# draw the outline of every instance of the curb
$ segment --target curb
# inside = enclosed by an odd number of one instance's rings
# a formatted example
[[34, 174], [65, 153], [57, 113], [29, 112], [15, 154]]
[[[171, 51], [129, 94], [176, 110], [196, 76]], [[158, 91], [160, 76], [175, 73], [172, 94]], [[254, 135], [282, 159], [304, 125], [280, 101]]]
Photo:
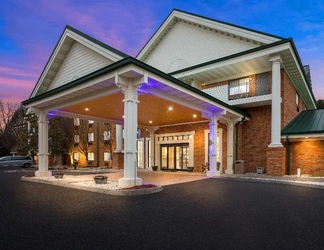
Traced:
[[150, 194], [159, 192], [163, 190], [162, 186], [157, 186], [152, 188], [136, 189], [130, 189], [120, 190], [122, 189], [113, 190], [97, 187], [90, 187], [78, 185], [75, 184], [75, 182], [70, 183], [64, 182], [58, 181], [60, 180], [54, 181], [49, 181], [45, 179], [38, 179], [31, 177], [27, 177], [23, 176], [22, 175], [21, 180], [26, 181], [52, 185], [69, 188], [99, 193], [104, 194], [119, 196], [123, 196], [140, 195]]
[[324, 189], [324, 182], [322, 185], [321, 183], [323, 182], [313, 182], [305, 183], [305, 181], [288, 180], [272, 179], [268, 178], [264, 178], [244, 177], [226, 177], [223, 176], [219, 177], [218, 178], [230, 180], [247, 181], [257, 182], [264, 183], [273, 183], [280, 184], [291, 185], [307, 187], [315, 188], [320, 189]]

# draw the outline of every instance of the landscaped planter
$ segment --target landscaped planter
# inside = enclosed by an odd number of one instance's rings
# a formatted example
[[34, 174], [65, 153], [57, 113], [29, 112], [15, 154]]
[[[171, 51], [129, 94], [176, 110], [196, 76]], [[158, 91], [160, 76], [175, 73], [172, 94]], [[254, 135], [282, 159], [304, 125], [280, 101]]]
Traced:
[[159, 166], [152, 166], [152, 170], [155, 171], [157, 171], [158, 167]]
[[194, 168], [195, 167], [187, 167], [188, 172], [193, 172]]
[[93, 177], [94, 179], [96, 184], [107, 184], [107, 178], [109, 177], [105, 176], [95, 176]]
[[62, 179], [64, 175], [64, 173], [54, 173], [54, 177], [57, 179]]

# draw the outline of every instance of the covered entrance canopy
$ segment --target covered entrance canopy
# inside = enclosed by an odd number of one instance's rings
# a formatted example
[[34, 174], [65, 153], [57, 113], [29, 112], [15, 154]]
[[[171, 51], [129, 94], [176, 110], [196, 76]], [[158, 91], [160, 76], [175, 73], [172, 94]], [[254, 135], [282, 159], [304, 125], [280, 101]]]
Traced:
[[[80, 118], [98, 121], [105, 121], [124, 125], [124, 176], [119, 184], [123, 186], [134, 185], [134, 178], [137, 184], [142, 183], [133, 171], [136, 149], [136, 135], [137, 127], [147, 128], [168, 125], [207, 121], [209, 120], [211, 129], [215, 126], [217, 132], [217, 120], [225, 121], [236, 121], [248, 116], [245, 112], [224, 103], [201, 91], [131, 57], [128, 57], [117, 62], [69, 83], [30, 98], [21, 103], [39, 115], [39, 168], [38, 175], [49, 175], [47, 158], [48, 153], [47, 142], [48, 138], [46, 120], [47, 114]], [[216, 142], [216, 138], [211, 131], [211, 140]]]
[[245, 112], [229, 105], [159, 70], [110, 47], [68, 26], [63, 33], [29, 99], [21, 103], [38, 115], [39, 133], [39, 169], [36, 173], [37, 176], [48, 176], [52, 174], [48, 170], [48, 115], [54, 115], [109, 122], [124, 125], [124, 177], [120, 181], [120, 186], [129, 186], [142, 183], [134, 170], [136, 155], [137, 127], [155, 130], [160, 126], [210, 121], [210, 138], [209, 154], [211, 166], [216, 165], [216, 150], [215, 152], [217, 125], [218, 120], [225, 123], [239, 121], [248, 116]]
[[22, 104], [35, 110], [41, 110], [56, 115], [96, 120], [101, 120], [113, 122], [117, 124], [124, 124], [124, 98], [125, 86], [131, 85], [135, 87], [134, 91], [137, 92], [137, 97], [132, 97], [138, 99], [138, 116], [137, 121], [139, 127], [156, 126], [178, 124], [206, 120], [214, 113], [221, 114], [220, 119], [224, 121], [240, 119], [248, 114], [239, 109], [231, 106], [193, 87], [131, 57], [124, 59], [69, 83], [26, 100]]

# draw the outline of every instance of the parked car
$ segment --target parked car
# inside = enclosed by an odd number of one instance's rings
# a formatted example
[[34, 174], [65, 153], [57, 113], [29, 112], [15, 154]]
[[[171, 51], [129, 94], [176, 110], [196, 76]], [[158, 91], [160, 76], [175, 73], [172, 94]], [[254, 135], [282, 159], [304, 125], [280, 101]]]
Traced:
[[14, 166], [26, 168], [32, 167], [34, 164], [33, 158], [30, 156], [6, 156], [0, 158], [0, 166], [10, 167]]

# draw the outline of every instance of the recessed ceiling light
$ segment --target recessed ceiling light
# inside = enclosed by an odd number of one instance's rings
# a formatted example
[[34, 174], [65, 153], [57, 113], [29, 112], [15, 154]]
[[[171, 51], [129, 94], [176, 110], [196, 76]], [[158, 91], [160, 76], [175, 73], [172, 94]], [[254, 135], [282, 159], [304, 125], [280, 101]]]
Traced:
[[89, 108], [85, 108], [85, 111], [89, 111]]
[[168, 110], [171, 111], [173, 110], [173, 107], [169, 107]]
[[151, 124], [152, 122], [150, 119], [149, 123]]
[[195, 118], [198, 116], [195, 114], [192, 116]]

